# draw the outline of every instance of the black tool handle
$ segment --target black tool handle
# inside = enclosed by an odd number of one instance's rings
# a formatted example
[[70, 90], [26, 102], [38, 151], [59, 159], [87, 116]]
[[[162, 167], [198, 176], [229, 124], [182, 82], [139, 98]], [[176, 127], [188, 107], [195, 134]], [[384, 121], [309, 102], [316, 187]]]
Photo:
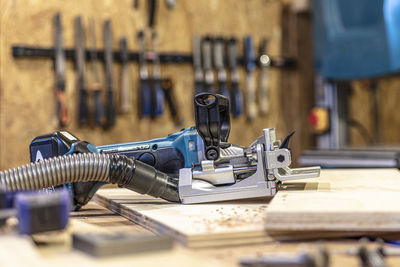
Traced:
[[95, 88], [97, 89], [93, 90], [94, 109], [94, 121], [97, 126], [104, 126], [104, 107], [101, 94], [102, 90], [100, 88]]
[[134, 157], [138, 160], [152, 166], [158, 170], [172, 176], [179, 176], [179, 170], [184, 167], [184, 158], [181, 152], [177, 149], [173, 147], [159, 148], [157, 143], [153, 143], [149, 144], [143, 144], [139, 146], [146, 148], [140, 149], [135, 148], [131, 150], [118, 151], [114, 149], [108, 149], [100, 150], [101, 153], [114, 154], [120, 154], [124, 155], [128, 157]]
[[142, 117], [151, 115], [152, 111], [151, 108], [152, 98], [150, 82], [148, 79], [141, 78], [140, 81], [140, 87], [138, 91], [139, 91], [138, 105], [139, 111], [138, 109], [139, 118], [143, 118]]
[[79, 92], [79, 112], [78, 110], [79, 116], [78, 121], [80, 126], [84, 125], [87, 125], [89, 122], [89, 113], [87, 99], [88, 101], [88, 94], [85, 88], [81, 87], [78, 92]]
[[232, 37], [227, 43], [228, 53], [228, 64], [230, 71], [231, 99], [230, 97], [231, 103], [231, 112], [234, 117], [237, 117], [241, 115], [243, 111], [243, 97], [239, 85], [239, 74], [237, 66], [238, 65], [237, 48], [237, 42], [236, 38]]
[[161, 86], [161, 79], [156, 77], [152, 79], [151, 101], [152, 110], [151, 113], [151, 117], [154, 118], [159, 116], [162, 115], [164, 108], [164, 92]]
[[148, 0], [149, 8], [149, 17], [148, 26], [151, 28], [153, 28], [155, 21], [155, 17], [157, 9], [157, 1], [159, 0]]
[[164, 79], [163, 79], [161, 84], [163, 89], [166, 101], [170, 111], [171, 116], [173, 119], [175, 125], [178, 126], [182, 126], [183, 124], [183, 119], [178, 109], [178, 105], [177, 105], [175, 96], [174, 95], [173, 83], [172, 79], [168, 78]]
[[65, 83], [61, 82], [57, 83], [56, 93], [57, 109], [56, 108], [57, 115], [59, 119], [59, 127], [63, 127], [67, 125], [69, 120], [69, 114], [66, 102], [66, 97], [65, 90], [62, 88], [65, 88]]
[[208, 160], [215, 160], [219, 158], [219, 146], [221, 141], [226, 142], [228, 138], [230, 131], [229, 102], [228, 98], [222, 95], [211, 93], [203, 93], [195, 96], [194, 103], [196, 126], [197, 131], [203, 140], [205, 155]]
[[127, 39], [125, 36], [120, 39], [121, 59], [121, 75], [120, 100], [120, 112], [122, 113], [126, 113], [130, 111], [131, 111], [132, 105], [131, 92], [130, 75], [128, 61], [128, 50]]
[[242, 93], [240, 89], [239, 84], [238, 82], [232, 82], [231, 85], [231, 112], [234, 117], [237, 117], [241, 115], [243, 111], [243, 98]]
[[105, 129], [108, 129], [114, 126], [115, 124], [115, 116], [116, 116], [115, 112], [114, 99], [113, 95], [113, 91], [107, 90], [106, 93], [106, 107], [105, 114], [106, 116]]
[[157, 49], [157, 33], [154, 31], [152, 34], [152, 42], [153, 62], [152, 89], [151, 94], [152, 92], [151, 100], [152, 112], [151, 117], [154, 118], [158, 117], [158, 116], [162, 115], [164, 108], [164, 92], [161, 85], [161, 72], [160, 61]]

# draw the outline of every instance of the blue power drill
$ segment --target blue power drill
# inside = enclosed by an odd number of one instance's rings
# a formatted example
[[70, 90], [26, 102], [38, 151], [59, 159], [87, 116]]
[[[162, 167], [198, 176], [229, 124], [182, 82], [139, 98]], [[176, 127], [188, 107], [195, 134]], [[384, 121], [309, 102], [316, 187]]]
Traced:
[[[59, 131], [49, 134], [36, 137], [30, 144], [30, 156], [32, 162], [61, 155], [66, 155], [74, 153], [99, 153], [122, 154], [129, 157], [133, 157], [171, 176], [176, 177], [179, 175], [179, 170], [183, 168], [189, 168], [200, 163], [202, 156], [203, 158], [204, 144], [207, 144], [205, 153], [211, 155], [208, 159], [216, 159], [219, 149], [219, 142], [227, 140], [230, 131], [229, 102], [225, 97], [215, 94], [203, 94], [197, 96], [194, 101], [195, 107], [196, 127], [191, 127], [187, 128], [163, 138], [159, 138], [145, 141], [98, 146], [95, 146], [79, 139], [72, 134], [66, 131]], [[79, 182], [64, 185], [71, 193], [74, 197], [74, 204], [79, 207], [87, 203], [93, 195], [104, 183], [98, 182]], [[201, 129], [199, 133], [197, 129]]]
[[[276, 183], [283, 180], [313, 177], [318, 176], [319, 168], [305, 168], [293, 170], [288, 167], [291, 162], [291, 155], [288, 146], [291, 134], [282, 143], [275, 138], [275, 129], [265, 129], [263, 135], [247, 148], [231, 144], [227, 142], [230, 130], [229, 100], [222, 95], [210, 93], [202, 93], [195, 96], [194, 103], [196, 126], [187, 128], [163, 138], [159, 138], [145, 141], [99, 146], [95, 146], [85, 141], [81, 141], [69, 132], [61, 131], [35, 138], [30, 145], [30, 154], [32, 162], [62, 155], [77, 153], [100, 153], [124, 155], [128, 157], [133, 157], [176, 179], [178, 186], [179, 201], [183, 203], [195, 203], [266, 196], [270, 196], [276, 193]], [[105, 182], [76, 182], [63, 185], [68, 188], [74, 199], [75, 208], [78, 209], [89, 201], [97, 190]]]

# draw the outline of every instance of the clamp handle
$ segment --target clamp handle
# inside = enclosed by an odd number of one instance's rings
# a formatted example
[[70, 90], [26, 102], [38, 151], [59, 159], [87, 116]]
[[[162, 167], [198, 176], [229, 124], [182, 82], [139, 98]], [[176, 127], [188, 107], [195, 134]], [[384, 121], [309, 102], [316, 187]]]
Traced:
[[225, 96], [213, 93], [199, 93], [194, 98], [194, 103], [196, 127], [199, 134], [203, 140], [204, 143], [205, 155], [208, 160], [216, 160], [219, 156], [219, 152], [220, 142], [226, 142], [229, 136], [230, 130], [229, 101]]

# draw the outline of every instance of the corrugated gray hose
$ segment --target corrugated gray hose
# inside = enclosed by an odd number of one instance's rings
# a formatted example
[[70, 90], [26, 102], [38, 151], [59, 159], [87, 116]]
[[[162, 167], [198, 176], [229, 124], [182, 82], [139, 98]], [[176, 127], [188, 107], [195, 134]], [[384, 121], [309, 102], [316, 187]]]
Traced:
[[179, 199], [176, 179], [174, 179], [146, 164], [131, 158], [122, 155], [108, 154], [83, 153], [79, 154], [72, 154], [46, 159], [40, 161], [4, 171], [0, 171], [0, 183], [9, 191], [29, 190], [40, 189], [60, 185], [67, 183], [86, 181], [97, 181], [117, 184], [122, 187], [124, 187], [142, 194], [147, 194], [156, 197], [160, 197], [169, 201], [179, 202]]

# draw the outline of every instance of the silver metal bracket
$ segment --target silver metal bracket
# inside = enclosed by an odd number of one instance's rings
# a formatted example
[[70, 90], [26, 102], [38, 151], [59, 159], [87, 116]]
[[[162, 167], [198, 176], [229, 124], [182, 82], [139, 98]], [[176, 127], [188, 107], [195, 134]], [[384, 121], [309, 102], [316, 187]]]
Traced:
[[318, 177], [320, 173], [320, 167], [298, 168], [290, 169], [291, 159], [291, 154], [289, 150], [285, 148], [280, 148], [281, 142], [276, 139], [275, 128], [263, 129], [263, 135], [247, 149], [241, 155], [237, 153], [237, 157], [242, 157], [248, 160], [249, 166], [241, 168], [255, 171], [249, 176], [242, 179], [236, 179], [234, 174], [235, 170], [232, 165], [227, 165], [219, 167], [214, 165], [215, 161], [209, 161], [203, 160], [201, 163], [201, 171], [188, 168], [180, 169], [178, 190], [181, 202], [185, 204], [211, 202], [260, 197], [276, 195], [277, 190], [275, 182], [296, 179]]
[[[182, 203], [186, 204], [210, 202], [259, 197], [268, 196], [273, 196], [276, 192], [275, 182], [266, 180], [266, 175], [262, 160], [259, 160], [257, 164], [257, 169], [254, 174], [231, 185], [215, 186], [210, 183], [203, 180], [199, 180], [193, 179], [192, 170], [191, 168], [184, 168], [180, 170], [179, 181], [179, 194]], [[257, 149], [258, 158], [262, 158], [263, 149], [262, 145], [257, 145], [256, 151]]]

